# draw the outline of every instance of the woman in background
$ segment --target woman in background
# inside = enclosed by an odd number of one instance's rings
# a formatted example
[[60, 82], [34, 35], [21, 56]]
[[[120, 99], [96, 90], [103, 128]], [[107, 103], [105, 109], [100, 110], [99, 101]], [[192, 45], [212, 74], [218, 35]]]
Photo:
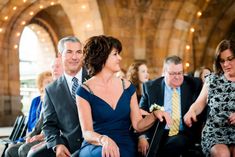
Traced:
[[39, 118], [42, 106], [42, 102], [44, 98], [44, 92], [46, 85], [50, 83], [52, 80], [52, 73], [50, 71], [46, 71], [39, 74], [37, 80], [37, 87], [39, 91], [40, 95], [40, 96], [35, 97], [32, 101], [29, 112], [28, 119], [28, 132], [31, 132], [35, 126], [35, 125]]
[[5, 157], [23, 157], [27, 156], [28, 152], [32, 146], [33, 146], [44, 140], [44, 136], [41, 132], [38, 132], [39, 129], [37, 125], [35, 124], [41, 123], [40, 117], [42, 105], [44, 97], [45, 86], [46, 87], [51, 81], [52, 83], [52, 73], [49, 71], [44, 71], [39, 74], [37, 78], [37, 86], [40, 93], [40, 96], [37, 97], [33, 99], [30, 109], [29, 113], [28, 124], [28, 133], [26, 137], [26, 140], [16, 144], [11, 145], [6, 151], [5, 153]]
[[123, 79], [126, 78], [126, 71], [125, 70], [121, 68], [118, 72], [115, 73], [116, 77]]
[[[127, 79], [131, 81], [132, 84], [136, 87], [136, 91], [138, 103], [139, 103], [142, 95], [142, 87], [143, 83], [149, 80], [149, 75], [147, 66], [144, 61], [140, 61], [132, 63], [128, 69], [127, 74]], [[137, 141], [136, 141], [138, 144], [138, 152], [143, 152], [140, 150], [144, 149], [142, 147], [142, 145], [149, 147], [149, 145], [147, 141], [142, 139], [146, 137], [143, 135], [141, 135], [135, 134], [136, 137], [135, 137]], [[141, 111], [142, 116], [150, 115], [149, 114], [149, 113], [142, 109], [140, 109]], [[141, 153], [139, 153], [138, 156], [141, 156]]]
[[132, 64], [131, 64], [129, 68], [128, 67], [127, 75], [127, 79], [136, 87], [136, 91], [137, 97], [138, 102], [140, 102], [141, 97], [142, 93], [142, 87], [143, 83], [149, 80], [149, 76], [148, 69], [145, 63], [143, 62], [136, 62]]
[[194, 77], [202, 78], [201, 79], [204, 84], [205, 80], [205, 77], [211, 73], [212, 72], [210, 68], [202, 66], [203, 67], [198, 68], [194, 73]]

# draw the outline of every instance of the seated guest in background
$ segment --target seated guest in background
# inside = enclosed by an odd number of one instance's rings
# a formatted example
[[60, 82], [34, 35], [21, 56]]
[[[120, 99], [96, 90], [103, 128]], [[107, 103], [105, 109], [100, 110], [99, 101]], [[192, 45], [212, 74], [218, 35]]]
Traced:
[[43, 132], [46, 138], [46, 144], [42, 145], [39, 147], [30, 150], [27, 157], [47, 157], [64, 156], [68, 156], [76, 150], [80, 148], [80, 145], [82, 141], [82, 135], [79, 122], [75, 99], [75, 91], [78, 85], [82, 83], [87, 77], [86, 70], [82, 66], [83, 53], [82, 50], [82, 43], [75, 37], [69, 36], [61, 39], [58, 44], [58, 55], [61, 59], [64, 72], [64, 74], [46, 87], [45, 92], [45, 97], [43, 105], [43, 114], [44, 118], [43, 125]]
[[[194, 77], [197, 77], [201, 79], [204, 84], [205, 82], [205, 78], [213, 71], [211, 69], [203, 66], [199, 68], [194, 72]], [[208, 113], [204, 115], [206, 116], [202, 118], [204, 118], [204, 122], [205, 122], [209, 113], [210, 108], [208, 107], [210, 106], [206, 106], [206, 107], [203, 112], [204, 112]]]
[[55, 80], [60, 77], [63, 73], [63, 69], [62, 64], [61, 57], [58, 57], [54, 58], [52, 62], [51, 67], [52, 72], [53, 80]]
[[212, 72], [210, 68], [202, 66], [203, 67], [198, 68], [194, 73], [194, 77], [196, 77], [201, 78], [203, 83], [205, 82], [205, 77]]
[[[18, 153], [19, 157], [26, 157], [28, 153], [31, 148], [37, 145], [45, 142], [44, 137], [45, 139], [43, 132], [42, 133], [43, 119], [43, 108], [39, 119], [37, 122], [35, 127], [31, 133], [27, 136], [26, 141], [27, 142], [22, 145], [21, 145], [18, 151]], [[62, 60], [58, 58], [54, 58], [51, 65], [51, 71], [53, 80], [55, 80], [62, 75], [63, 71], [61, 61]]]
[[40, 96], [38, 96], [34, 98], [33, 99], [31, 103], [29, 112], [28, 117], [27, 128], [27, 132], [31, 132], [35, 126], [36, 123], [39, 118], [39, 117], [41, 110], [42, 103], [41, 99], [42, 89], [41, 89], [42, 87], [39, 88], [38, 86], [38, 88], [40, 93]]
[[[127, 72], [127, 78], [136, 88], [137, 100], [139, 104], [140, 100], [140, 99], [142, 95], [142, 89], [143, 83], [144, 83], [149, 80], [149, 76], [148, 69], [145, 63], [146, 62], [140, 61], [136, 62], [135, 62], [130, 65]], [[142, 141], [142, 136], [139, 136], [138, 138], [138, 134], [134, 134], [136, 135], [137, 142], [139, 138], [139, 142], [138, 145], [148, 145], [148, 144], [145, 139], [143, 140]], [[149, 113], [144, 110], [141, 109], [141, 112], [142, 116], [145, 116], [149, 114]], [[139, 152], [141, 152], [141, 147], [137, 149], [139, 149]], [[142, 142], [145, 143], [147, 144], [142, 144]]]
[[118, 72], [115, 73], [116, 77], [124, 79], [125, 77], [126, 79], [126, 71], [125, 70], [121, 68]]
[[51, 72], [47, 71], [48, 72], [43, 72], [40, 74], [39, 75], [37, 79], [37, 87], [39, 91], [40, 94], [41, 95], [33, 99], [30, 108], [28, 118], [28, 123], [27, 121], [28, 127], [27, 125], [28, 132], [31, 132], [35, 126], [37, 121], [38, 121], [40, 114], [42, 106], [42, 102], [44, 97], [43, 98], [44, 94], [45, 86], [44, 87], [45, 83], [47, 85], [50, 81], [51, 83], [52, 77], [51, 79], [52, 75]]
[[73, 156], [86, 157], [99, 157], [103, 156], [110, 157], [136, 157], [136, 145], [132, 133], [129, 129], [131, 124], [136, 131], [143, 131], [152, 126], [157, 119], [163, 120], [163, 116], [169, 125], [170, 121], [170, 118], [168, 114], [159, 110], [154, 112], [143, 119], [139, 109], [134, 85], [125, 79], [117, 78], [114, 74], [120, 70], [120, 64], [121, 58], [120, 53], [122, 49], [122, 45], [118, 39], [112, 37], [102, 36], [96, 36], [89, 38], [84, 47], [84, 62], [89, 72], [92, 77], [77, 89], [77, 105], [84, 141], [81, 147]]
[[140, 62], [136, 62], [130, 65], [130, 67], [128, 69], [127, 74], [127, 78], [136, 88], [137, 99], [138, 101], [139, 102], [142, 95], [142, 87], [143, 83], [149, 80], [149, 76], [148, 69], [145, 63], [138, 61]]
[[[154, 80], [149, 81], [143, 84], [143, 94], [140, 103], [140, 107], [145, 110], [149, 111], [151, 105], [156, 104], [163, 106], [165, 111], [171, 115], [173, 123], [172, 123], [171, 127], [165, 126], [164, 134], [160, 143], [158, 157], [179, 157], [185, 153], [196, 137], [194, 130], [186, 126], [183, 120], [183, 117], [188, 110], [191, 104], [195, 101], [199, 94], [202, 86], [202, 82], [197, 78], [188, 77], [183, 75], [183, 64], [181, 58], [177, 56], [170, 56], [165, 59], [163, 67], [163, 73], [164, 77], [161, 77]], [[142, 146], [139, 145], [139, 149], [144, 156], [146, 154], [149, 147], [150, 146], [145, 144], [148, 142], [142, 142]], [[152, 127], [147, 133], [146, 136], [151, 140], [155, 128]]]
[[187, 113], [184, 118], [185, 123], [190, 127], [192, 126], [193, 122], [196, 122], [197, 120], [196, 116], [201, 113], [208, 103], [210, 111], [205, 125], [202, 132], [202, 149], [206, 156], [217, 157], [235, 157], [235, 41], [229, 40], [222, 40], [219, 44], [216, 50], [216, 55], [214, 63], [214, 67], [215, 73], [210, 74], [206, 79], [202, 90], [198, 98], [192, 105]]
[[[30, 109], [30, 113], [29, 115], [31, 116], [30, 119], [34, 119], [35, 123], [40, 123], [40, 117], [41, 105], [43, 101], [45, 88], [52, 80], [52, 74], [50, 71], [46, 71], [39, 74], [37, 80], [37, 85], [40, 92], [40, 100], [35, 101], [40, 103], [38, 104], [33, 104]], [[37, 131], [35, 131], [39, 129], [37, 125], [34, 127], [32, 127], [32, 123], [31, 123], [30, 127], [35, 128], [27, 135], [26, 142], [26, 143], [30, 143], [29, 146], [28, 148], [27, 146], [28, 151], [27, 152], [29, 151], [30, 147], [36, 144], [39, 140], [40, 141], [44, 139], [44, 136], [42, 135], [34, 136]], [[7, 149], [5, 153], [5, 157], [19, 157], [17, 156], [23, 157], [28, 155], [24, 153], [24, 155], [23, 156], [19, 154], [18, 156], [18, 150], [21, 146], [22, 148], [23, 141], [22, 143], [18, 143], [11, 146]], [[37, 115], [33, 115], [33, 113], [35, 114]], [[33, 137], [33, 139], [29, 139]], [[37, 142], [33, 142], [36, 141], [37, 141]], [[36, 107], [37, 105], [37, 109]], [[33, 121], [29, 121], [31, 122]]]

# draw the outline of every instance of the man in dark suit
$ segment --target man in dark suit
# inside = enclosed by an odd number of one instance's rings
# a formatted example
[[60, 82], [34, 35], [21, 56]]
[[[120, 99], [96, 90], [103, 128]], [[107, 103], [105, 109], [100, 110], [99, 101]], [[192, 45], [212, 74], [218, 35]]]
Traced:
[[80, 41], [75, 37], [68, 36], [64, 38], [59, 41], [58, 45], [59, 57], [61, 57], [64, 74], [55, 81], [46, 87], [45, 96], [43, 107], [43, 117], [44, 115], [43, 129], [46, 139], [46, 145], [43, 145], [38, 148], [30, 150], [28, 156], [39, 157], [47, 157], [60, 156], [65, 157], [69, 156], [74, 152], [79, 149], [82, 141], [82, 135], [76, 105], [74, 98], [74, 83], [73, 81], [76, 77], [76, 84], [81, 84], [88, 77], [86, 71], [82, 67], [83, 54], [82, 49], [82, 45]]
[[[140, 107], [148, 112], [150, 107], [153, 104], [157, 104], [164, 107], [164, 111], [169, 113], [172, 118], [172, 126], [166, 126], [164, 130], [164, 134], [160, 143], [159, 153], [161, 153], [156, 156], [165, 157], [178, 157], [186, 152], [188, 147], [193, 141], [194, 128], [190, 129], [184, 124], [183, 117], [188, 110], [191, 104], [195, 101], [199, 94], [202, 86], [202, 82], [198, 79], [196, 79], [189, 77], [183, 75], [183, 66], [181, 58], [177, 56], [170, 56], [165, 59], [163, 68], [164, 76], [154, 80], [148, 82], [143, 85], [143, 94], [140, 103]], [[177, 93], [178, 97], [177, 101], [179, 105], [178, 110], [178, 129], [176, 133], [172, 135], [170, 132], [171, 127], [173, 127], [173, 123], [175, 123], [175, 119], [173, 115], [173, 90]], [[139, 149], [144, 155], [149, 146], [146, 139], [143, 135], [139, 140]], [[151, 140], [155, 128], [151, 128], [146, 135]]]

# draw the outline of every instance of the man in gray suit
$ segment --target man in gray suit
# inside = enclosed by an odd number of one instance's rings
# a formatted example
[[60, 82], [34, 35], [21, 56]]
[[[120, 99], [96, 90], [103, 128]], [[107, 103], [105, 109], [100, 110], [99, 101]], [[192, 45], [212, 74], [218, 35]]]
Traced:
[[[81, 84], [88, 77], [86, 71], [82, 67], [83, 54], [82, 49], [82, 45], [80, 41], [75, 37], [71, 37], [66, 37], [60, 40], [58, 44], [59, 57], [61, 57], [62, 61], [62, 65], [64, 70], [64, 74], [54, 82], [48, 85], [45, 91], [45, 97], [43, 106], [44, 110], [43, 111], [44, 120], [43, 125], [43, 131], [46, 137], [46, 145], [43, 145], [38, 148], [32, 148], [27, 156], [40, 157], [49, 157], [58, 156], [65, 157], [69, 156], [79, 148], [81, 144], [82, 140], [82, 135], [78, 117], [78, 114], [74, 97], [75, 84]], [[76, 77], [77, 83], [72, 82]]]

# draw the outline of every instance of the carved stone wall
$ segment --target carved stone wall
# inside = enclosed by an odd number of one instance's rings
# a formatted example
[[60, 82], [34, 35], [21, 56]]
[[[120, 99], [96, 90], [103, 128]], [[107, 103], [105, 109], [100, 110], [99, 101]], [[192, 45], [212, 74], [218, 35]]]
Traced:
[[103, 34], [115, 36], [120, 39], [123, 45], [122, 60], [122, 66], [125, 70], [134, 60], [146, 60], [152, 78], [156, 77], [161, 75], [162, 64], [165, 57], [169, 55], [178, 55], [184, 59], [184, 69], [186, 73], [191, 71], [200, 66], [205, 65], [212, 68], [214, 52], [216, 47], [220, 40], [227, 38], [234, 37], [234, 25], [235, 1], [227, 0], [220, 1], [210, 0], [188, 0], [186, 1], [172, 0], [77, 0], [17, 0], [5, 0], [0, 2], [0, 102], [0, 126], [4, 125], [11, 124], [17, 114], [20, 114], [20, 101], [19, 62], [19, 54], [18, 49], [20, 36], [24, 27], [29, 24], [35, 23], [45, 28], [51, 37], [56, 50], [56, 44], [61, 37], [68, 35], [76, 35], [83, 42], [90, 36]]

